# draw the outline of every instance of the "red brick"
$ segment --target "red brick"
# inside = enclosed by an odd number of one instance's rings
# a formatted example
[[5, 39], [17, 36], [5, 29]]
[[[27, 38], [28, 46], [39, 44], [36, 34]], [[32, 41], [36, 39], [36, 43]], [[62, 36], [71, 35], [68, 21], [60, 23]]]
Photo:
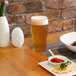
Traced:
[[15, 16], [16, 15], [12, 16], [14, 15], [11, 15], [7, 16], [7, 17], [9, 24], [14, 25], [16, 25], [16, 23], [23, 22], [24, 22], [24, 20], [23, 16], [19, 15]]
[[7, 17], [9, 24], [13, 25], [17, 24], [15, 22], [14, 16], [7, 16]]
[[38, 12], [43, 10], [43, 5], [41, 1], [31, 1], [23, 3], [23, 5], [26, 9], [26, 12]]
[[10, 14], [16, 14], [28, 12], [37, 12], [42, 11], [43, 6], [41, 2], [42, 1], [27, 1], [25, 2], [18, 3], [14, 4], [11, 4], [7, 5], [6, 10], [7, 13]]
[[68, 19], [66, 20], [58, 21], [50, 22], [49, 25], [49, 32], [54, 32], [63, 30], [72, 29], [73, 27], [73, 20], [72, 19]]
[[64, 9], [61, 14], [61, 17], [64, 19], [76, 17], [76, 8], [67, 8], [69, 9]]
[[16, 3], [18, 4], [13, 4], [7, 5], [6, 10], [7, 13], [10, 14], [22, 13], [26, 12], [26, 8], [23, 7], [23, 3]]
[[47, 16], [49, 21], [53, 21], [58, 19], [59, 11], [44, 11], [46, 12], [35, 13], [27, 14], [25, 17], [26, 23], [29, 24], [30, 24], [31, 20], [31, 16], [36, 16], [37, 15], [42, 16], [40, 15]]
[[30, 29], [30, 25], [18, 25], [14, 26], [10, 26], [10, 30], [12, 34], [13, 29], [17, 27], [21, 28], [25, 36], [27, 36], [31, 34]]
[[75, 26], [74, 24], [74, 26], [75, 32], [76, 30], [76, 18], [74, 21]]
[[72, 7], [76, 6], [76, 0], [45, 0], [45, 7], [48, 8], [57, 9], [61, 9], [65, 8]]
[[20, 22], [24, 22], [24, 17], [19, 15], [20, 16], [16, 15], [18, 16], [15, 16], [15, 22], [19, 23]]
[[21, 0], [7, 0], [10, 2], [19, 2], [23, 0]]

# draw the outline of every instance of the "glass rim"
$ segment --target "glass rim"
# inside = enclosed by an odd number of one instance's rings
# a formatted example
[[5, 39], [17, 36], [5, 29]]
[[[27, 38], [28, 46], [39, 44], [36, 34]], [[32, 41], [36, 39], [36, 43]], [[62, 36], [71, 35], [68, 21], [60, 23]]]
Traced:
[[[49, 18], [46, 16], [33, 16], [32, 15], [31, 20], [44, 20]], [[42, 18], [41, 19], [41, 17], [42, 17]]]

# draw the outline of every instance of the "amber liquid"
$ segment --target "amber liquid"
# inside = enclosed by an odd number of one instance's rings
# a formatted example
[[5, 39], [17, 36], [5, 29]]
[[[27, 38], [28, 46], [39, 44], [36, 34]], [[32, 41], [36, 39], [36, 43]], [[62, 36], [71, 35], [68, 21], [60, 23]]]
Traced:
[[33, 49], [37, 51], [42, 51], [46, 49], [47, 49], [47, 41], [48, 29], [48, 25], [31, 25], [31, 29], [33, 41]]

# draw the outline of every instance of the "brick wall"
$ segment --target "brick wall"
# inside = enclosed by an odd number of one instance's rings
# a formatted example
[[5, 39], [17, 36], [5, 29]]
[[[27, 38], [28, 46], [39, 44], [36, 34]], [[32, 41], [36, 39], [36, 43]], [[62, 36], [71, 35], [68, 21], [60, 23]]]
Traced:
[[30, 20], [31, 16], [38, 15], [44, 15], [48, 17], [49, 21], [49, 33], [61, 32], [62, 31], [69, 30], [73, 30], [76, 24], [76, 0], [9, 0], [10, 3], [6, 6], [6, 15], [8, 19], [8, 23], [9, 21], [11, 32], [12, 30], [12, 29], [18, 26], [19, 27], [22, 29], [25, 35], [25, 36], [29, 36], [30, 34]]

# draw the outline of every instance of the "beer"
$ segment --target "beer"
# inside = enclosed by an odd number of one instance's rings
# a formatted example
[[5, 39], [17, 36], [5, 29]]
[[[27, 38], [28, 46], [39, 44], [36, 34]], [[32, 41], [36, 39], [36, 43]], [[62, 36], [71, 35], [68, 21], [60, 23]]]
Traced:
[[42, 51], [46, 49], [47, 47], [47, 41], [48, 27], [48, 20], [46, 16], [32, 16], [31, 19], [31, 29], [33, 41], [33, 49], [37, 51]]

